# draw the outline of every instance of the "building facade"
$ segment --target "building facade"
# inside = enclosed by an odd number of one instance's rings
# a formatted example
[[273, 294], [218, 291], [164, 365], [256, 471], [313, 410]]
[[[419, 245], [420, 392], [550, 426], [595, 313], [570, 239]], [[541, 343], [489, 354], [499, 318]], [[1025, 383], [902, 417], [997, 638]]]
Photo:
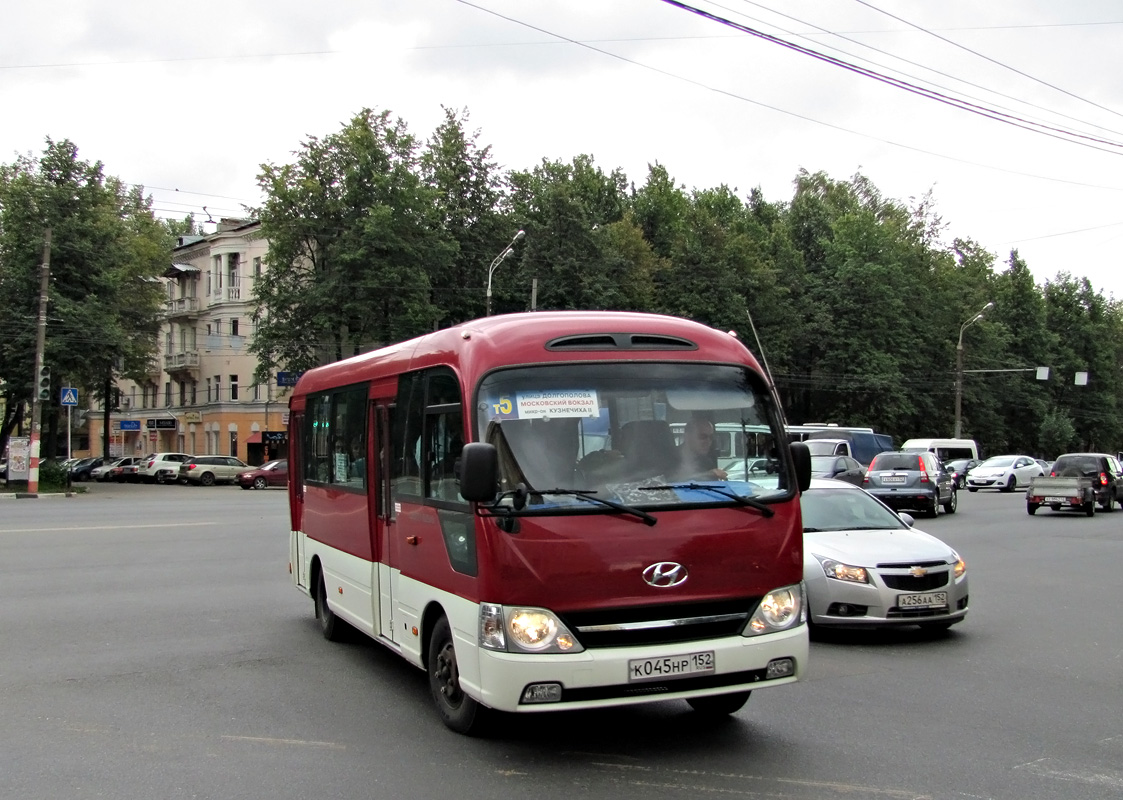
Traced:
[[[254, 383], [257, 360], [247, 349], [253, 335], [253, 286], [263, 273], [268, 242], [259, 237], [259, 223], [224, 219], [212, 235], [181, 237], [164, 278], [166, 285], [166, 310], [159, 337], [159, 352], [143, 382], [120, 381], [120, 399], [110, 421], [110, 455], [139, 456], [156, 452], [232, 455], [253, 464], [287, 456], [288, 388], [277, 386], [275, 374], [267, 384]], [[103, 417], [95, 411], [88, 416], [91, 448], [101, 453]]]

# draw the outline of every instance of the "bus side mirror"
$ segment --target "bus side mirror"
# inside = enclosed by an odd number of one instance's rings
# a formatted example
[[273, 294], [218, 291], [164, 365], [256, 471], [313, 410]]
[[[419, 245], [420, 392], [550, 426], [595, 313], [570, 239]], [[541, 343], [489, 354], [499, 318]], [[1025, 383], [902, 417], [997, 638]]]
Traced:
[[803, 442], [791, 442], [790, 449], [792, 459], [796, 472], [797, 484], [801, 493], [805, 491], [809, 488], [811, 479], [811, 455], [808, 446]]
[[460, 465], [460, 495], [469, 501], [480, 502], [491, 502], [496, 498], [498, 481], [498, 455], [494, 445], [487, 443], [469, 443], [464, 445], [459, 459]]

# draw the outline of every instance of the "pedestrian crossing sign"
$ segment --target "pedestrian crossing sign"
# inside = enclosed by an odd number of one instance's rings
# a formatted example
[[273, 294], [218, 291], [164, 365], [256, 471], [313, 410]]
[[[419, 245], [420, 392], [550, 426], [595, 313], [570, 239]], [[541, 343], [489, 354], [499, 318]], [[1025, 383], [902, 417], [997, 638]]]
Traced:
[[60, 404], [63, 406], [77, 406], [77, 392], [75, 388], [71, 387], [63, 387], [61, 390], [61, 395]]

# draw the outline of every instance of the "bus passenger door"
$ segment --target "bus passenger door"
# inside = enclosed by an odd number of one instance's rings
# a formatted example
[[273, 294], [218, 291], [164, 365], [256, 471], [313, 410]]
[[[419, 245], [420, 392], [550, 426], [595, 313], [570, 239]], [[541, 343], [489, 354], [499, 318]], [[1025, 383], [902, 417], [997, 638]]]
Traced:
[[394, 641], [393, 612], [393, 593], [390, 564], [390, 539], [394, 525], [394, 516], [392, 512], [390, 489], [389, 417], [390, 405], [387, 401], [375, 401], [372, 407], [371, 429], [372, 433], [372, 448], [370, 456], [378, 467], [372, 474], [368, 489], [370, 493], [370, 527], [372, 539], [377, 602], [376, 615], [378, 636]]

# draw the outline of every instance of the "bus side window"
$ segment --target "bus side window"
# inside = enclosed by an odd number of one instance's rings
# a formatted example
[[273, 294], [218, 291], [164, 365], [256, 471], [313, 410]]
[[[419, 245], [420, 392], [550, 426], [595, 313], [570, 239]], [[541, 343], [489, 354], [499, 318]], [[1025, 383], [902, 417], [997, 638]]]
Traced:
[[419, 453], [421, 442], [421, 430], [423, 418], [423, 373], [412, 373], [400, 377], [396, 404], [391, 411], [391, 480], [392, 490], [395, 495], [421, 496]]

